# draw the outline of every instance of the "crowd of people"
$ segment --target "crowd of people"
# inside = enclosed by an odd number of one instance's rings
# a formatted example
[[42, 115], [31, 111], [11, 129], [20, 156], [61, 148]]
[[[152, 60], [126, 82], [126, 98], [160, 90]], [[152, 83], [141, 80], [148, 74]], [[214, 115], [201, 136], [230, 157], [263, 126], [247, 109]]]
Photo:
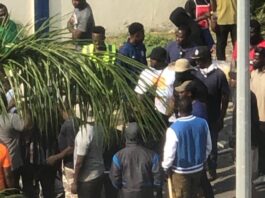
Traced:
[[[93, 64], [97, 64], [99, 58], [105, 62], [118, 65], [124, 68], [136, 78], [137, 85], [128, 79], [128, 83], [142, 103], [150, 89], [155, 89], [154, 106], [157, 116], [161, 118], [166, 127], [160, 140], [153, 147], [142, 141], [141, 132], [142, 128], [132, 119], [126, 125], [123, 131], [119, 131], [117, 136], [124, 136], [125, 142], [117, 142], [111, 147], [104, 147], [103, 142], [103, 127], [91, 117], [86, 124], [78, 123], [75, 115], [66, 103], [59, 111], [62, 119], [58, 137], [46, 137], [38, 128], [28, 114], [21, 119], [18, 115], [14, 98], [14, 94], [7, 79], [3, 83], [6, 93], [0, 95], [5, 104], [8, 114], [0, 113], [0, 190], [11, 188], [21, 189], [26, 197], [32, 198], [42, 196], [46, 198], [61, 197], [98, 198], [102, 197], [111, 198], [161, 198], [166, 195], [162, 192], [164, 185], [168, 182], [170, 198], [191, 198], [203, 196], [207, 198], [215, 197], [210, 181], [217, 179], [218, 136], [224, 125], [224, 119], [231, 97], [235, 107], [235, 93], [237, 49], [236, 38], [236, 0], [188, 0], [185, 6], [176, 8], [170, 15], [170, 20], [178, 27], [175, 32], [176, 40], [165, 45], [153, 48], [148, 61], [146, 54], [144, 25], [138, 22], [134, 22], [128, 26], [129, 39], [118, 49], [115, 45], [105, 43], [106, 36], [104, 27], [95, 25], [92, 9], [86, 0], [72, 0], [74, 12], [67, 24], [77, 49], [80, 53], [87, 54]], [[253, 155], [253, 163], [257, 165], [253, 169], [253, 177], [265, 174], [265, 145], [263, 141], [265, 133], [265, 92], [263, 88], [265, 64], [265, 41], [262, 36], [260, 23], [253, 19], [250, 23], [250, 66], [251, 108], [252, 122], [251, 135]], [[8, 30], [11, 34], [15, 32], [13, 22], [9, 19], [6, 6], [0, 3], [0, 20], [10, 26]], [[142, 69], [116, 59], [114, 55], [118, 53], [144, 65]], [[229, 79], [220, 66], [220, 62], [232, 58]], [[225, 53], [229, 32], [231, 36], [233, 48], [232, 57]], [[55, 144], [46, 143], [49, 138], [57, 139]], [[212, 32], [216, 33], [216, 45], [212, 36]], [[11, 44], [13, 38], [10, 34], [9, 39]], [[217, 60], [213, 59], [215, 51]], [[234, 119], [236, 114], [234, 110]]]

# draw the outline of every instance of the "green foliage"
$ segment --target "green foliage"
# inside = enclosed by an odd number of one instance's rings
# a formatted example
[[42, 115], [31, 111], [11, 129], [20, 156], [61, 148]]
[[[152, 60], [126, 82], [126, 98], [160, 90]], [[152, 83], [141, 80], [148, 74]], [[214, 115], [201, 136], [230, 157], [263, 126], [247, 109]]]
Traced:
[[261, 23], [262, 29], [264, 32], [265, 30], [265, 3], [262, 4], [264, 5], [262, 5], [255, 10], [255, 18]]
[[145, 39], [145, 43], [147, 50], [147, 56], [149, 56], [153, 48], [158, 47], [158, 46], [165, 47], [169, 41], [172, 41], [173, 39], [171, 35], [163, 34], [162, 34], [148, 33], [147, 35], [146, 33]]
[[[23, 34], [27, 29], [18, 33], [17, 40], [7, 49], [3, 41], [0, 47], [0, 71], [8, 80], [15, 93], [16, 103], [19, 112], [22, 114], [29, 111], [38, 126], [48, 138], [51, 142], [56, 140], [58, 129], [58, 108], [65, 108], [65, 103], [77, 112], [83, 122], [88, 122], [87, 118], [90, 113], [94, 117], [96, 122], [101, 124], [105, 130], [104, 136], [107, 143], [111, 142], [112, 132], [118, 125], [124, 125], [132, 117], [138, 122], [142, 130], [142, 135], [145, 139], [148, 137], [158, 138], [163, 131], [164, 127], [162, 120], [150, 105], [151, 101], [141, 102], [138, 98], [133, 89], [136, 83], [137, 76], [118, 64], [107, 63], [103, 61], [102, 57], [105, 53], [99, 53], [92, 55], [84, 55], [73, 49], [69, 48], [71, 41], [58, 39], [64, 36], [61, 30], [52, 30], [48, 33], [43, 32], [51, 21], [49, 21], [34, 34], [30, 35]], [[135, 61], [123, 56], [114, 54], [108, 54], [113, 57], [118, 61], [122, 61], [130, 65], [135, 69], [142, 70], [145, 66]], [[1, 78], [0, 87], [0, 92], [5, 92]], [[1, 98], [0, 106], [3, 110], [3, 103]]]

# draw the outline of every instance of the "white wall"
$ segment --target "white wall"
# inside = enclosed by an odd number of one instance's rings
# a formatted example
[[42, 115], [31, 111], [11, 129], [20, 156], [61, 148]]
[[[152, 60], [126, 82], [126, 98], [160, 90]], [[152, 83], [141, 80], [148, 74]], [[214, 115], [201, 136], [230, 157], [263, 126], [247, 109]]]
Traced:
[[[146, 30], [167, 30], [174, 27], [169, 20], [169, 16], [172, 11], [178, 6], [182, 6], [186, 0], [86, 0], [91, 6], [94, 14], [96, 25], [100, 25], [104, 26], [109, 34], [115, 34], [123, 32], [127, 32], [127, 27], [130, 23], [135, 22], [140, 22], [144, 24]], [[50, 16], [57, 15], [63, 16], [64, 20], [57, 24], [59, 27], [64, 28], [66, 27], [66, 23], [70, 13], [73, 11], [73, 8], [71, 0], [50, 0]], [[68, 14], [68, 17], [64, 16]]]
[[[96, 24], [104, 26], [109, 34], [115, 34], [123, 32], [127, 32], [127, 27], [130, 23], [135, 22], [140, 22], [144, 24], [146, 30], [166, 30], [170, 29], [174, 27], [169, 20], [169, 16], [172, 11], [178, 6], [182, 6], [186, 0], [87, 0], [90, 4], [94, 13], [95, 20]], [[19, 23], [26, 24], [34, 24], [34, 0], [2, 0], [1, 3], [5, 4], [11, 14], [12, 19]], [[73, 11], [72, 0], [50, 0], [50, 16], [58, 15], [57, 18], [58, 22], [54, 25], [60, 28], [65, 28], [69, 16]]]
[[[25, 24], [33, 25], [34, 23], [34, 0], [1, 0], [1, 3], [7, 6], [8, 10], [10, 14], [11, 19], [15, 21], [17, 23], [27, 25]], [[33, 29], [32, 30], [33, 32]]]

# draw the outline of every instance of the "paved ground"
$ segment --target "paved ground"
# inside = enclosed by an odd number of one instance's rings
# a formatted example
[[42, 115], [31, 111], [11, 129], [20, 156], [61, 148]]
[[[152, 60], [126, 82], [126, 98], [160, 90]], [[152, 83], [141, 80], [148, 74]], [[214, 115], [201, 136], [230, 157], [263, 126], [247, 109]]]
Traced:
[[[219, 155], [218, 162], [218, 169], [217, 171], [218, 175], [218, 179], [213, 182], [212, 183], [213, 189], [215, 194], [215, 198], [231, 198], [235, 197], [235, 167], [232, 152], [230, 152], [223, 154]], [[224, 129], [220, 133], [219, 141], [223, 144], [226, 149], [228, 145], [228, 138], [231, 133], [232, 117], [231, 107], [227, 114], [225, 121], [225, 125]], [[254, 187], [253, 186], [252, 197], [255, 198], [265, 198], [265, 183], [262, 184]]]

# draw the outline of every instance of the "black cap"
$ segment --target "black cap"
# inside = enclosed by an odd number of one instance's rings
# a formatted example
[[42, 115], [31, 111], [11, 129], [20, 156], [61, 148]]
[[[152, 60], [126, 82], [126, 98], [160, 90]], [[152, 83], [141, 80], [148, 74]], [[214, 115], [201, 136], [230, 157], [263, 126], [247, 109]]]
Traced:
[[211, 53], [208, 47], [206, 46], [200, 46], [196, 47], [193, 53], [192, 58], [193, 59], [207, 58], [211, 57]]
[[166, 61], [167, 57], [167, 51], [162, 47], [157, 47], [153, 49], [150, 55], [150, 58], [154, 60], [156, 60], [160, 62], [162, 62]]
[[125, 131], [125, 136], [127, 143], [128, 141], [131, 142], [137, 142], [138, 140], [139, 135], [140, 133], [140, 129], [137, 123], [135, 122], [131, 122], [133, 123], [130, 123], [126, 126]]

